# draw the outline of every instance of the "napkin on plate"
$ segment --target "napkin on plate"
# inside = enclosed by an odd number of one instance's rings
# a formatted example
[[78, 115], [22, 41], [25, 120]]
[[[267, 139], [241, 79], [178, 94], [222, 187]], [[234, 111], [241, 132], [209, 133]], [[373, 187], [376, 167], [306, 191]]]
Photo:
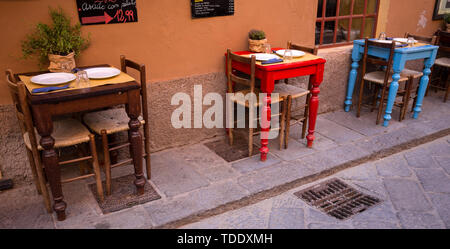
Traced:
[[273, 58], [275, 59], [271, 59], [266, 61], [262, 61], [261, 64], [265, 65], [266, 64], [272, 64], [276, 63], [283, 62], [283, 59], [277, 58]]
[[57, 86], [48, 87], [36, 88], [32, 90], [32, 93], [40, 93], [51, 92], [51, 91], [67, 89], [69, 88], [69, 85], [66, 85], [64, 86], [59, 87]]

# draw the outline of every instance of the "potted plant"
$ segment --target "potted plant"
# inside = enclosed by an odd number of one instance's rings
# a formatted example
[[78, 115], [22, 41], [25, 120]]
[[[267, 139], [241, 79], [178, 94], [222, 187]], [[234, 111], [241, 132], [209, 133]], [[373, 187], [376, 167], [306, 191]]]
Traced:
[[261, 30], [256, 30], [254, 29], [249, 32], [249, 50], [253, 52], [264, 52], [264, 46], [267, 42], [266, 36], [265, 32]]
[[50, 9], [49, 12], [52, 21], [52, 25], [48, 25], [43, 23], [38, 23], [36, 26], [36, 30], [25, 39], [22, 43], [22, 50], [24, 58], [28, 58], [32, 55], [37, 55], [39, 58], [39, 65], [42, 66], [49, 62], [50, 62], [48, 69], [52, 72], [61, 72], [64, 65], [65, 70], [75, 68], [75, 61], [74, 57], [80, 54], [80, 52], [88, 47], [89, 43], [89, 38], [83, 38], [81, 35], [81, 25], [77, 24], [72, 26], [70, 18], [65, 14], [61, 8], [57, 9]]
[[445, 14], [443, 18], [446, 30], [446, 32], [450, 32], [450, 14]]

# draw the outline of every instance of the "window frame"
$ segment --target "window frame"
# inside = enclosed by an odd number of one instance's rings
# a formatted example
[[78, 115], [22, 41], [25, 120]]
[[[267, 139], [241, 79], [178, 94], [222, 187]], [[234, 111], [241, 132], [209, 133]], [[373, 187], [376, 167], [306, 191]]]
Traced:
[[[376, 10], [375, 13], [367, 14], [368, 0], [364, 0], [364, 8], [362, 14], [353, 14], [354, 10], [354, 5], [356, 0], [351, 0], [350, 13], [349, 15], [339, 16], [340, 8], [340, 4], [341, 0], [336, 0], [336, 15], [334, 16], [326, 17], [327, 0], [323, 0], [322, 13], [322, 17], [316, 17], [315, 26], [317, 28], [317, 23], [321, 23], [320, 32], [319, 44], [315, 45], [320, 47], [318, 48], [335, 47], [349, 45], [353, 43], [353, 40], [350, 40], [352, 28], [353, 19], [362, 18], [361, 30], [359, 39], [363, 39], [364, 32], [366, 20], [368, 18], [374, 18], [374, 26], [373, 30], [372, 37], [375, 37], [376, 32], [377, 28], [380, 5], [381, 0], [377, 0]], [[345, 19], [349, 20], [347, 39], [347, 42], [342, 42], [336, 43], [337, 37], [338, 28], [338, 24], [339, 20], [345, 20]], [[333, 37], [333, 42], [328, 44], [323, 44], [325, 22], [329, 21], [335, 21]]]

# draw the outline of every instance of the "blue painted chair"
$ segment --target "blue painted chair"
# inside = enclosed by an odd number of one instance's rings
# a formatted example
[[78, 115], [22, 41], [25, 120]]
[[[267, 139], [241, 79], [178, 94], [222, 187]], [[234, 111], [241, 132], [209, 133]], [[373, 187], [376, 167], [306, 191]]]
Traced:
[[[386, 93], [392, 80], [392, 74], [393, 57], [396, 46], [395, 42], [387, 43], [383, 43], [366, 39], [365, 42], [365, 47], [363, 57], [362, 74], [363, 76], [360, 82], [360, 90], [357, 111], [357, 117], [360, 117], [362, 103], [363, 101], [363, 95], [364, 85], [366, 81], [375, 84], [375, 90], [372, 96], [372, 102], [371, 111], [373, 111], [376, 107], [378, 101], [379, 103], [378, 113], [376, 123], [378, 125], [380, 121], [385, 101], [386, 101]], [[402, 101], [396, 103], [393, 105], [400, 107], [399, 121], [403, 121], [410, 97], [411, 87], [413, 80], [413, 76], [414, 71], [410, 70], [401, 73], [399, 82], [405, 82], [405, 91], [398, 91], [397, 96], [403, 96]], [[386, 60], [379, 58], [368, 56], [368, 46], [383, 49], [389, 49], [390, 51], [388, 59]], [[380, 67], [381, 69], [371, 72], [367, 72], [367, 63]], [[381, 95], [378, 93], [381, 89]]]

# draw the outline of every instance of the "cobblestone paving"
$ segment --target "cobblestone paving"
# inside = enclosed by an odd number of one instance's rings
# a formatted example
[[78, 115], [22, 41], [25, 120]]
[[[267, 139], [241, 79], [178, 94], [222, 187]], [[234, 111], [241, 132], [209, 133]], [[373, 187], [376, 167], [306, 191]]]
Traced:
[[[450, 175], [444, 170], [450, 168], [450, 135], [427, 144], [385, 158], [374, 162], [364, 164], [341, 172], [333, 176], [341, 179], [364, 192], [380, 197], [384, 201], [379, 205], [374, 207], [345, 221], [340, 221], [324, 214], [311, 207], [293, 195], [295, 192], [328, 179], [324, 179], [289, 191], [281, 195], [244, 208], [235, 210], [182, 227], [187, 229], [198, 228], [252, 228], [257, 225], [261, 228], [304, 229], [302, 228], [319, 229], [325, 228], [334, 229], [358, 228], [365, 229], [375, 228], [388, 229], [396, 229], [400, 228], [417, 229], [450, 228]], [[429, 158], [429, 160], [411, 160], [420, 156]]]
[[[158, 200], [104, 216], [86, 184], [93, 183], [93, 179], [63, 185], [63, 192], [67, 205], [67, 220], [58, 223], [54, 217], [46, 213], [40, 196], [36, 192], [33, 185], [0, 192], [0, 228], [122, 228], [126, 227], [147, 228], [161, 226], [278, 186], [332, 169], [340, 165], [415, 139], [439, 132], [450, 128], [450, 102], [442, 103], [442, 96], [425, 97], [422, 113], [417, 121], [409, 117], [401, 123], [395, 120], [398, 114], [395, 110], [389, 128], [375, 125], [375, 114], [365, 111], [358, 120], [353, 112], [347, 113], [340, 111], [319, 115], [314, 149], [306, 148], [306, 139], [300, 139], [300, 126], [291, 128], [289, 149], [279, 151], [277, 138], [270, 142], [270, 153], [266, 162], [259, 162], [259, 155], [229, 163], [201, 143], [172, 149], [152, 154], [152, 185], [162, 198]], [[371, 162], [364, 166], [349, 170], [341, 176], [357, 185], [364, 186], [392, 199], [374, 211], [384, 215], [384, 219], [375, 219], [376, 215], [365, 219], [348, 222], [337, 222], [312, 209], [301, 207], [302, 203], [288, 194], [262, 202], [269, 206], [261, 206], [256, 210], [249, 210], [244, 223], [238, 214], [230, 216], [230, 226], [226, 222], [222, 227], [303, 227], [320, 228], [325, 227], [342, 228], [380, 226], [385, 227], [418, 224], [413, 218], [424, 222], [435, 216], [435, 221], [430, 226], [448, 224], [450, 217], [446, 211], [450, 207], [449, 184], [444, 182], [450, 172], [448, 153], [445, 148], [437, 144], [427, 148], [422, 147], [393, 157], [392, 161]], [[130, 165], [113, 169], [113, 177], [131, 174], [134, 168]], [[284, 220], [288, 217], [305, 217], [304, 220]], [[435, 211], [418, 216], [424, 209]], [[411, 204], [411, 195], [417, 201], [416, 205]], [[204, 228], [215, 224], [202, 223]], [[367, 223], [374, 218], [377, 222]], [[441, 143], [450, 141], [448, 137]], [[409, 190], [403, 194], [402, 189]], [[260, 141], [255, 137], [256, 144]]]

